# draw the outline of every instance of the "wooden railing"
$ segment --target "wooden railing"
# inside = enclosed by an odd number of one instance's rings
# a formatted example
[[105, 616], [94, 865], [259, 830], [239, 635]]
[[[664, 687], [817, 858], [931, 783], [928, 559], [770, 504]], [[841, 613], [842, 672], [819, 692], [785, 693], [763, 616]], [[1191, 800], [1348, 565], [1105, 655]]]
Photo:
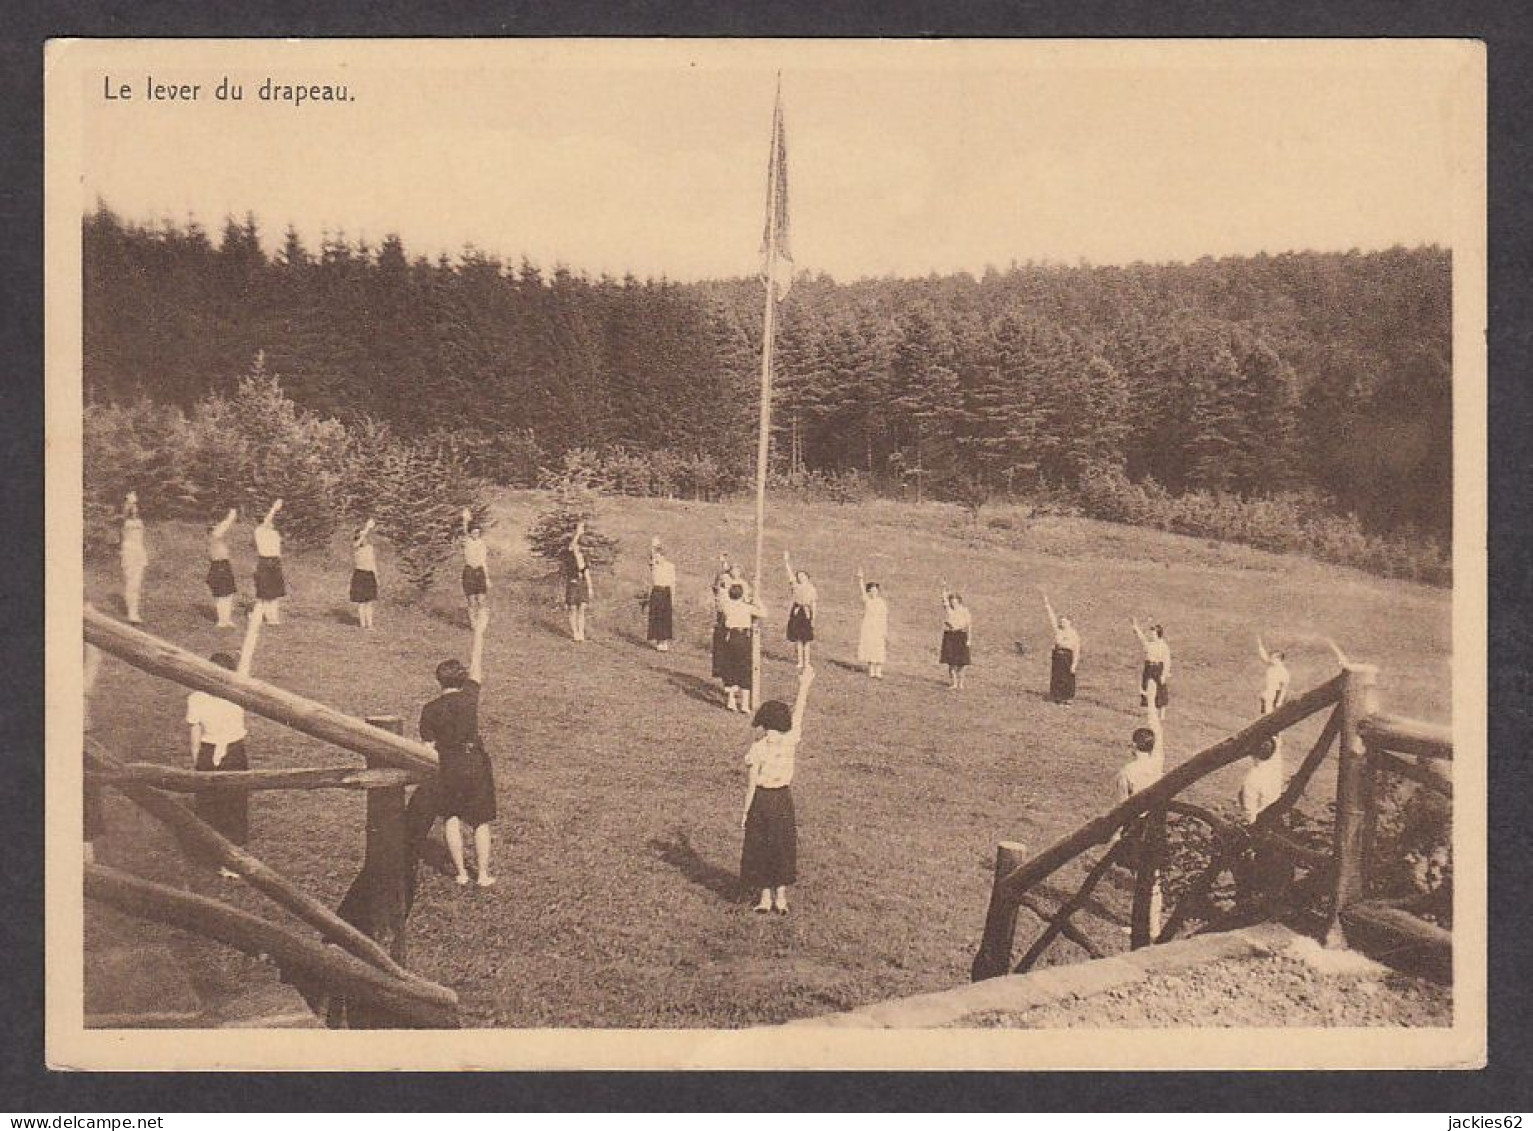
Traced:
[[[87, 607], [84, 618], [85, 642], [141, 670], [239, 704], [259, 715], [362, 756], [367, 765], [204, 773], [155, 764], [124, 761], [93, 740], [86, 741], [86, 774], [94, 784], [113, 788], [172, 831], [181, 846], [239, 874], [250, 886], [318, 932], [318, 940], [213, 900], [97, 864], [86, 864], [85, 895], [131, 915], [186, 930], [274, 962], [332, 1027], [369, 1028], [457, 1027], [457, 995], [405, 968], [406, 924], [415, 894], [420, 850], [436, 813], [436, 756], [432, 747], [403, 738], [401, 721], [392, 715], [360, 720], [270, 684], [234, 673]], [[335, 912], [216, 831], [174, 795], [206, 792], [315, 789], [365, 790], [367, 815], [363, 867]]]
[[[1029, 859], [1021, 846], [1007, 842], [998, 846], [995, 877], [981, 943], [970, 970], [974, 980], [1029, 970], [1061, 935], [1096, 957], [1102, 952], [1071, 920], [1115, 865], [1130, 862], [1134, 875], [1129, 944], [1135, 948], [1170, 941], [1195, 917], [1216, 926], [1222, 918], [1211, 906], [1210, 893], [1223, 875], [1254, 854], [1280, 858], [1308, 873], [1291, 894], [1326, 894], [1330, 910], [1328, 942], [1344, 942], [1342, 915], [1357, 923], [1357, 909], [1393, 920], [1405, 911], [1364, 904], [1375, 815], [1371, 774], [1389, 769], [1452, 796], [1444, 778], [1399, 756], [1411, 753], [1421, 759], [1451, 757], [1451, 737], [1445, 728], [1379, 714], [1375, 708], [1376, 668], [1350, 664], [1338, 676], [1294, 699], [1172, 769], [1153, 784]], [[1319, 737], [1279, 795], [1247, 828], [1178, 796], [1188, 787], [1254, 752], [1261, 744], [1327, 708], [1332, 708]], [[1153, 907], [1166, 856], [1167, 815], [1200, 821], [1211, 829], [1213, 848], [1208, 865], [1185, 883], [1179, 900], [1162, 925], [1153, 924]], [[1334, 744], [1339, 750], [1336, 817], [1330, 853], [1299, 843], [1282, 831], [1284, 817], [1294, 809]], [[1049, 913], [1031, 893], [1038, 885], [1085, 852], [1103, 844], [1109, 847], [1088, 869], [1077, 890]], [[1018, 914], [1024, 906], [1040, 919], [1044, 927], [1017, 963], [1012, 963]], [[1241, 916], [1260, 916], [1275, 894], [1259, 891], [1238, 908]]]

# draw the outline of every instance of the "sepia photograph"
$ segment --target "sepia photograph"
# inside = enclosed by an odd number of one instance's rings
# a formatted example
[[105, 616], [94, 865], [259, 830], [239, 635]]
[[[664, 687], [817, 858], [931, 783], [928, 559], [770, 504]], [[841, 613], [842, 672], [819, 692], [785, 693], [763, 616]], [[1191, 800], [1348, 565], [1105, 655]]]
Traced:
[[1486, 1059], [1485, 52], [1457, 40], [556, 40], [55, 40], [47, 46], [47, 1057], [51, 1067], [88, 1069], [1481, 1068]]

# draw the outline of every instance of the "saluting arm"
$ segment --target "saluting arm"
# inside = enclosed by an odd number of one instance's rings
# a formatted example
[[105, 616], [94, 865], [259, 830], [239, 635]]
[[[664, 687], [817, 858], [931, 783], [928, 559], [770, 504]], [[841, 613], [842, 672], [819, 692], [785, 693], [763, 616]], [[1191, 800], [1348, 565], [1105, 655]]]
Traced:
[[237, 508], [231, 507], [223, 519], [215, 525], [212, 531], [212, 537], [222, 537], [228, 533], [237, 518]]
[[478, 616], [474, 618], [473, 627], [473, 635], [469, 667], [469, 678], [477, 683], [483, 683], [483, 654], [485, 634], [488, 622], [488, 610], [482, 610]]
[[283, 506], [283, 500], [279, 498], [272, 503], [263, 520], [264, 524], [271, 524]]

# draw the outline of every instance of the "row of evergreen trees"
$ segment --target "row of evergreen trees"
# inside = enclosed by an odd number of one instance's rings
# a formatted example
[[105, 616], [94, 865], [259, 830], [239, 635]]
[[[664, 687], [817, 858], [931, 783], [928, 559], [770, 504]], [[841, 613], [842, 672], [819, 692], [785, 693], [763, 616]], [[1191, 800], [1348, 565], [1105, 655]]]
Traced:
[[[1103, 468], [1170, 488], [1259, 495], [1283, 490], [1324, 496], [1377, 531], [1419, 530], [1445, 540], [1451, 517], [1451, 263], [1447, 251], [1424, 247], [1371, 253], [1305, 253], [1119, 267], [1029, 264], [983, 274], [841, 282], [805, 274], [796, 281], [779, 319], [775, 449], [786, 463], [939, 493], [1068, 486]], [[762, 293], [755, 279], [698, 283], [585, 277], [560, 266], [547, 273], [525, 260], [514, 268], [472, 247], [456, 259], [412, 257], [394, 235], [373, 246], [335, 234], [312, 252], [290, 228], [275, 255], [265, 255], [255, 220], [229, 221], [216, 242], [196, 224], [147, 226], [124, 222], [102, 205], [84, 220], [86, 396], [117, 402], [144, 394], [185, 407], [232, 384], [261, 349], [297, 403], [346, 422], [373, 416], [404, 436], [451, 434], [509, 446], [502, 473], [514, 479], [574, 448], [664, 449], [747, 474], [753, 452]]]

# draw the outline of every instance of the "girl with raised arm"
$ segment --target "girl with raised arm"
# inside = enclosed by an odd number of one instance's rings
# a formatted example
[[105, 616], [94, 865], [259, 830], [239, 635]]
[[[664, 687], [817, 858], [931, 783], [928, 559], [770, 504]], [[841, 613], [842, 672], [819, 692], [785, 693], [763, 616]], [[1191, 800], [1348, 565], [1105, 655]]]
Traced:
[[581, 545], [581, 539], [585, 530], [584, 520], [578, 522], [561, 558], [561, 570], [564, 582], [564, 598], [572, 639], [578, 642], [586, 641], [588, 607], [592, 594], [589, 564]]
[[719, 665], [726, 694], [726, 709], [750, 713], [753, 689], [752, 634], [755, 620], [765, 616], [765, 610], [751, 598], [748, 588], [742, 580], [732, 580], [720, 603], [723, 620], [723, 636]]
[[[202, 690], [190, 694], [187, 700], [186, 721], [190, 729], [190, 751], [193, 768], [200, 772], [244, 771], [250, 768], [246, 746], [247, 733], [243, 707]], [[248, 792], [240, 791], [208, 791], [197, 794], [197, 810], [200, 817], [234, 844], [245, 845], [249, 838]], [[238, 660], [224, 651], [211, 655], [212, 662], [243, 677], [249, 677], [264, 617], [262, 604], [258, 603], [251, 611], [243, 644]], [[238, 878], [236, 873], [222, 866], [219, 872], [226, 878]]]
[[1279, 707], [1284, 701], [1291, 678], [1289, 670], [1286, 666], [1284, 652], [1277, 650], [1270, 652], [1265, 648], [1262, 638], [1257, 636], [1258, 654], [1265, 668], [1263, 687], [1260, 697], [1260, 714], [1267, 714]]
[[478, 708], [483, 675], [483, 645], [489, 618], [488, 609], [479, 609], [471, 615], [473, 637], [468, 669], [456, 658], [438, 663], [435, 674], [442, 693], [423, 707], [418, 727], [423, 740], [435, 746], [439, 759], [440, 814], [444, 819], [445, 840], [456, 871], [456, 884], [464, 886], [471, 882], [465, 861], [462, 825], [466, 822], [473, 830], [478, 887], [487, 888], [497, 882], [490, 871], [491, 847], [491, 823], [497, 816], [497, 803], [492, 766], [479, 732]]
[[650, 560], [651, 587], [647, 604], [648, 618], [647, 638], [658, 651], [668, 651], [674, 634], [673, 629], [674, 591], [676, 583], [676, 567], [664, 552], [664, 548], [659, 538], [652, 538]]
[[794, 644], [797, 670], [802, 671], [810, 664], [812, 645], [815, 636], [815, 623], [817, 612], [817, 591], [806, 570], [793, 570], [790, 553], [784, 551], [784, 562], [791, 593], [791, 603], [786, 632], [787, 639]]
[[143, 582], [148, 562], [144, 524], [140, 516], [136, 492], [130, 490], [125, 497], [121, 530], [120, 556], [124, 587], [124, 604], [128, 623], [141, 624], [140, 606]]
[[[1132, 735], [1132, 759], [1120, 769], [1115, 779], [1113, 803], [1115, 807], [1154, 784], [1164, 775], [1165, 763], [1164, 741], [1161, 714], [1154, 705], [1156, 686], [1147, 687], [1145, 725], [1135, 729]], [[1151, 893], [1150, 906], [1150, 928], [1152, 938], [1160, 932], [1163, 897], [1160, 878], [1157, 873]]]
[[233, 618], [233, 606], [237, 588], [230, 558], [230, 552], [227, 536], [237, 518], [237, 508], [230, 508], [223, 518], [210, 529], [207, 549], [209, 564], [206, 582], [214, 600], [216, 616], [216, 626], [220, 628], [236, 628]]
[[482, 528], [474, 522], [471, 508], [464, 507], [461, 518], [462, 555], [464, 563], [461, 578], [461, 585], [465, 598], [471, 626], [485, 606], [490, 585], [487, 572], [487, 548], [482, 536]]
[[889, 607], [878, 582], [866, 580], [863, 569], [860, 565], [857, 572], [857, 581], [864, 609], [860, 628], [857, 659], [859, 663], [867, 664], [869, 678], [881, 680], [887, 652]]
[[1079, 635], [1070, 618], [1057, 615], [1045, 592], [1043, 599], [1054, 641], [1051, 659], [1049, 697], [1053, 702], [1069, 706], [1076, 695], [1076, 676], [1081, 650]]
[[1140, 691], [1141, 705], [1153, 704], [1161, 719], [1165, 717], [1169, 699], [1168, 683], [1171, 675], [1171, 654], [1169, 644], [1165, 638], [1163, 626], [1158, 623], [1152, 624], [1148, 636], [1140, 627], [1136, 618], [1131, 623], [1135, 634], [1144, 648], [1144, 659], [1141, 676]]
[[816, 675], [813, 666], [806, 666], [799, 674], [797, 696], [792, 709], [777, 699], [763, 703], [752, 720], [758, 733], [746, 756], [748, 779], [742, 822], [744, 837], [741, 862], [741, 882], [747, 889], [761, 892], [755, 911], [763, 914], [773, 910], [785, 916], [789, 910], [787, 887], [796, 882], [796, 821], [791, 787], [809, 689]]
[[356, 607], [359, 628], [370, 630], [374, 627], [374, 613], [378, 592], [375, 548], [370, 539], [376, 524], [373, 518], [369, 517], [353, 537], [353, 569], [349, 584], [348, 598]]
[[256, 608], [261, 611], [263, 621], [272, 625], [280, 625], [279, 601], [287, 595], [281, 556], [282, 538], [273, 521], [284, 504], [280, 498], [274, 501], [260, 524], [255, 529], [254, 537], [258, 558], [255, 576]]
[[944, 581], [940, 584], [943, 612], [943, 632], [940, 650], [940, 662], [947, 666], [950, 679], [950, 689], [961, 690], [965, 685], [966, 668], [971, 664], [971, 642], [972, 616], [961, 596], [950, 591]]

